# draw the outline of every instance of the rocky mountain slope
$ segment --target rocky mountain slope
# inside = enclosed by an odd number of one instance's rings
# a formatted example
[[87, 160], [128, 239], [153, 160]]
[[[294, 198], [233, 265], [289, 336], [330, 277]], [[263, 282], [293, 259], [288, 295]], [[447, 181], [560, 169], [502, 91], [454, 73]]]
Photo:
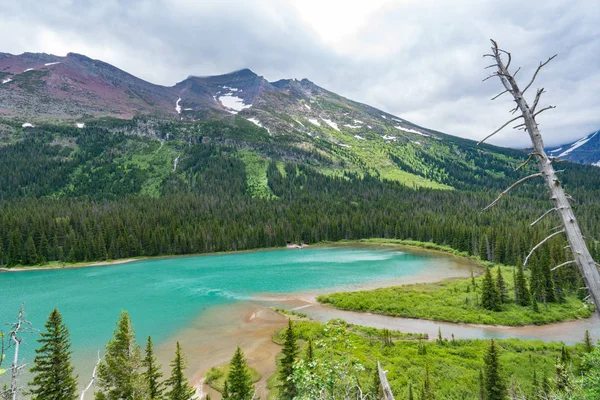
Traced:
[[[339, 176], [349, 172], [363, 176], [367, 174], [413, 187], [479, 190], [506, 186], [521, 175], [513, 170], [523, 158], [523, 152], [486, 145], [477, 147], [474, 142], [424, 128], [391, 114], [345, 98], [318, 86], [309, 80], [287, 79], [271, 82], [247, 69], [217, 76], [190, 77], [169, 88], [149, 83], [106, 63], [73, 53], [61, 57], [45, 54], [25, 53], [21, 55], [0, 54], [0, 146], [16, 146], [27, 137], [61, 130], [60, 126], [95, 129], [96, 135], [111, 133], [132, 134], [156, 141], [156, 153], [142, 155], [138, 142], [111, 151], [111, 156], [121, 155], [112, 162], [149, 169], [149, 158], [156, 158], [151, 162], [162, 163], [160, 177], [150, 174], [147, 193], [157, 193], [157, 184], [189, 154], [188, 147], [199, 141], [238, 147], [248, 171], [248, 180], [258, 193], [269, 192], [264, 184], [268, 159], [305, 164], [317, 168], [320, 173]], [[71, 151], [69, 157], [77, 157], [81, 151], [72, 138], [62, 138], [54, 134], [49, 146], [58, 143]]]
[[589, 164], [600, 167], [600, 130], [591, 133], [581, 138], [574, 142], [557, 147], [548, 149], [551, 155], [576, 163]]

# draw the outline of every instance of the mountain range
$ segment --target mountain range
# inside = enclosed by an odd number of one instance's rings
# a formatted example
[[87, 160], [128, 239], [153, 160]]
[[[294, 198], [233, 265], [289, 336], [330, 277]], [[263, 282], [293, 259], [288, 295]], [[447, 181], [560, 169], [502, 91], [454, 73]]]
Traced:
[[[152, 156], [139, 153], [149, 151], [139, 143], [111, 150], [112, 156], [119, 154], [114, 163], [140, 168], [148, 179], [136, 189], [143, 193], [156, 195], [171, 169], [188, 155], [188, 146], [198, 142], [237, 146], [246, 165], [249, 185], [255, 194], [272, 196], [265, 179], [268, 160], [308, 164], [324, 174], [339, 176], [345, 173], [368, 174], [413, 187], [477, 190], [507, 186], [521, 175], [514, 169], [523, 160], [524, 152], [487, 145], [477, 146], [475, 142], [425, 128], [373, 107], [347, 99], [306, 80], [286, 79], [270, 82], [247, 68], [219, 76], [199, 77], [191, 76], [171, 87], [152, 84], [104, 62], [73, 53], [63, 57], [37, 53], [15, 55], [0, 53], [0, 145], [17, 145], [21, 139], [20, 132], [31, 133], [50, 124], [53, 131], [58, 126], [99, 129], [104, 132], [132, 134], [155, 142], [158, 150]], [[63, 137], [48, 144], [66, 146], [70, 159], [80, 155], [80, 149], [74, 141]], [[72, 182], [74, 175], [64, 178]]]
[[600, 130], [591, 133], [571, 143], [552, 148], [547, 149], [549, 154], [556, 157], [576, 163], [589, 164], [600, 167]]

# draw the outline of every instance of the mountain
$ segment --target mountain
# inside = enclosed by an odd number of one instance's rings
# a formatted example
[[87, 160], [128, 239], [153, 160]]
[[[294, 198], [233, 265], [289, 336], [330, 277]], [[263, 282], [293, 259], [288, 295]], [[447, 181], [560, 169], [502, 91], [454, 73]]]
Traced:
[[[361, 175], [368, 173], [413, 187], [425, 187], [443, 189], [475, 189], [483, 184], [492, 187], [508, 184], [517, 174], [514, 169], [522, 155], [519, 151], [487, 146], [476, 146], [474, 142], [425, 128], [373, 107], [347, 99], [323, 88], [306, 79], [284, 79], [272, 83], [247, 68], [223, 75], [203, 77], [191, 76], [171, 87], [157, 85], [144, 81], [109, 64], [74, 53], [61, 57], [45, 54], [25, 53], [21, 55], [0, 54], [0, 118], [5, 122], [0, 131], [11, 132], [42, 124], [75, 125], [130, 132], [164, 141], [183, 140], [190, 144], [199, 139], [231, 144], [252, 150], [258, 158], [267, 159], [274, 157], [264, 150], [268, 146], [281, 160], [308, 163], [327, 173], [338, 175], [347, 171]], [[109, 124], [106, 118], [118, 118]]]
[[[556, 224], [549, 217], [532, 228], [528, 225], [547, 210], [549, 201], [541, 181], [525, 183], [489, 212], [480, 212], [500, 192], [536, 168], [532, 165], [516, 170], [527, 159], [524, 152], [474, 142], [422, 127], [376, 108], [344, 98], [307, 80], [287, 79], [271, 82], [247, 69], [217, 76], [188, 78], [171, 87], [151, 84], [105, 63], [72, 53], [64, 57], [28, 53], [18, 56], [2, 54], [0, 60], [0, 146], [0, 265], [63, 261], [74, 262], [142, 256], [181, 254], [284, 246], [287, 241], [312, 243], [374, 237], [429, 241], [473, 254], [485, 254], [493, 261], [513, 265]], [[566, 163], [560, 180], [573, 196], [586, 238], [599, 238], [600, 177], [594, 166]]]
[[576, 163], [589, 164], [600, 167], [600, 130], [591, 133], [571, 143], [548, 149], [548, 153], [553, 156], [557, 157]]

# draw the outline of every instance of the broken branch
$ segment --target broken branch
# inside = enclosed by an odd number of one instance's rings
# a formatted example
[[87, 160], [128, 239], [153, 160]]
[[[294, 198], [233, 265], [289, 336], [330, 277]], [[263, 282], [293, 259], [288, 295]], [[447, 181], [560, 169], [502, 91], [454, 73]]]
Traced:
[[570, 264], [576, 263], [576, 261], [574, 260], [570, 260], [572, 261], [568, 261], [561, 264], [551, 269], [551, 271], [553, 271], [563, 266]]
[[537, 75], [541, 69], [553, 59], [558, 55], [556, 54], [555, 54], [546, 61], [544, 63], [540, 63], [540, 64], [536, 70], [531, 80], [527, 86], [523, 89], [521, 93], [524, 94], [527, 90], [533, 83], [535, 80]]
[[508, 125], [513, 122], [519, 119], [524, 117], [521, 115], [510, 120], [504, 124], [502, 126], [492, 133], [477, 143], [477, 145], [479, 145], [484, 142], [491, 137], [500, 131]]
[[551, 238], [561, 233], [565, 233], [565, 228], [561, 230], [553, 233], [548, 236], [540, 242], [533, 248], [532, 249], [525, 259], [524, 262], [523, 266], [526, 267], [528, 261], [531, 256], [535, 250], [541, 246], [547, 241]]
[[530, 179], [537, 177], [541, 177], [542, 175], [541, 173], [537, 173], [525, 177], [516, 182], [500, 194], [495, 200], [482, 210], [482, 211], [486, 211], [488, 209], [492, 207], [499, 202], [499, 200], [519, 185]]

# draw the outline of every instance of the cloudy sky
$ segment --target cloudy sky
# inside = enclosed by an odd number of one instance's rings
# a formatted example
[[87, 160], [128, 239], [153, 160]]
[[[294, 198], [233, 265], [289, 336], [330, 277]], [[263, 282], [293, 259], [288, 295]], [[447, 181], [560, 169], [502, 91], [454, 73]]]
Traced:
[[[502, 90], [498, 80], [484, 82], [486, 61], [482, 56], [489, 48], [489, 38], [493, 38], [513, 53], [513, 65], [523, 66], [518, 77], [527, 81], [539, 62], [558, 52], [558, 56], [543, 72], [536, 83], [549, 91], [542, 100], [558, 107], [539, 118], [547, 146], [568, 142], [600, 128], [600, 28], [600, 2], [596, 0], [493, 1], [475, 0], [287, 0], [78, 0], [1, 0], [0, 51], [18, 54], [27, 51], [64, 55], [68, 52], [76, 52], [105, 61], [154, 83], [172, 85], [190, 75], [212, 75], [247, 67], [270, 80], [306, 77], [319, 85], [349, 98], [369, 104], [426, 127], [469, 138], [481, 138], [510, 118], [508, 112], [512, 106], [507, 95], [491, 103], [489, 99]], [[506, 130], [491, 143], [524, 148], [528, 140], [522, 131]]]

